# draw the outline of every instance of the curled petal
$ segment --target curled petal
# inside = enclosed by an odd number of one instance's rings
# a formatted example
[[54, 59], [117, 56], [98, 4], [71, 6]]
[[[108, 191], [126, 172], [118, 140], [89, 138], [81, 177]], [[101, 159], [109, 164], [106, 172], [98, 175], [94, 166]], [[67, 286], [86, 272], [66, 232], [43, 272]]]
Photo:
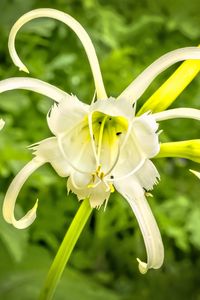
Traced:
[[172, 109], [161, 112], [160, 112], [153, 114], [153, 118], [154, 117], [156, 121], [162, 121], [170, 119], [179, 118], [189, 118], [193, 119], [200, 120], [200, 110], [192, 108], [175, 108], [177, 109]]
[[147, 253], [147, 263], [141, 261], [141, 260], [137, 259], [139, 263], [139, 269], [141, 273], [145, 273], [151, 268], [157, 269], [161, 267], [164, 257], [164, 250], [162, 241], [160, 233], [157, 224], [146, 199], [144, 193], [144, 191], [138, 181], [134, 177], [130, 177], [125, 180], [117, 181], [114, 185], [116, 189], [127, 201], [131, 207], [136, 217], [140, 227], [143, 237]]
[[21, 71], [29, 72], [26, 66], [22, 62], [18, 56], [15, 49], [15, 38], [18, 31], [23, 25], [31, 20], [38, 18], [45, 17], [52, 18], [58, 20], [62, 22], [71, 28], [77, 35], [82, 43], [87, 55], [90, 64], [94, 79], [97, 94], [98, 98], [107, 98], [104, 86], [100, 69], [98, 61], [95, 50], [90, 38], [84, 29], [74, 18], [67, 14], [63, 12], [53, 9], [44, 8], [40, 9], [33, 10], [25, 14], [15, 23], [10, 32], [9, 41], [8, 45], [10, 54], [12, 59], [16, 66], [18, 66]]
[[183, 48], [172, 51], [162, 56], [153, 63], [147, 68], [128, 86], [121, 94], [118, 98], [121, 98], [128, 99], [132, 104], [136, 102], [137, 100], [144, 92], [154, 79], [163, 71], [172, 65], [180, 61], [191, 59], [200, 59], [200, 49], [197, 47], [185, 47], [187, 48]]
[[34, 78], [18, 77], [14, 77], [12, 78], [11, 78], [0, 81], [0, 93], [11, 90], [20, 89], [28, 90], [36, 92], [48, 97], [52, 99], [57, 102], [60, 102], [61, 99], [66, 99], [64, 98], [71, 97], [68, 94], [56, 87], [43, 81]]
[[0, 119], [0, 130], [4, 127], [5, 123], [6, 122], [2, 119]]
[[11, 183], [8, 189], [4, 199], [3, 206], [3, 213], [4, 219], [15, 227], [19, 229], [23, 229], [26, 228], [31, 225], [34, 221], [36, 217], [36, 212], [38, 204], [38, 199], [36, 202], [32, 209], [31, 209], [27, 212], [25, 216], [18, 220], [15, 219], [14, 213], [15, 205], [17, 198], [18, 195], [23, 185], [30, 175], [37, 169], [46, 162], [43, 161], [45, 160], [41, 160], [37, 158], [34, 158], [18, 173]]

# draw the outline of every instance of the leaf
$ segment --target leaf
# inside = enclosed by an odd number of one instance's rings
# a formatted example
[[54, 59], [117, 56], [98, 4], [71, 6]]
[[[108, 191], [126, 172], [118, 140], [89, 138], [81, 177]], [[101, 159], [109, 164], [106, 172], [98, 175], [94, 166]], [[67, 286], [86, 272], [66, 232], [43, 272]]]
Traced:
[[[0, 282], [0, 296], [5, 300], [13, 300], [17, 299], [24, 300], [34, 300], [38, 298], [39, 292], [45, 277], [47, 274], [48, 267], [50, 264], [50, 259], [47, 251], [45, 251], [40, 247], [29, 247], [27, 254], [22, 263], [13, 267], [13, 268], [7, 271], [6, 264], [3, 265], [5, 269], [1, 269]], [[98, 284], [89, 276], [84, 276], [80, 273], [68, 268], [67, 268], [56, 291], [54, 299], [59, 300], [66, 299], [66, 294], [68, 300], [116, 300], [120, 300], [120, 297], [115, 293]], [[4, 253], [4, 261], [9, 260]]]

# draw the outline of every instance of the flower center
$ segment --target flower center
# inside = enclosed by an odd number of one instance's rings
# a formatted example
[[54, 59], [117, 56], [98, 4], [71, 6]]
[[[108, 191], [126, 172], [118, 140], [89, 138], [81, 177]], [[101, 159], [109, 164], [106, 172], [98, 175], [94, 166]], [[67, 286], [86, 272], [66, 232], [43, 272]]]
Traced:
[[[92, 141], [96, 159], [96, 169], [95, 173], [97, 174], [99, 178], [102, 178], [110, 172], [116, 164], [118, 159], [121, 141], [128, 128], [128, 121], [124, 117], [118, 116], [110, 116], [103, 113], [97, 112], [93, 112], [91, 120], [92, 126], [91, 124], [92, 130]], [[103, 169], [103, 171], [100, 170]]]
[[59, 147], [66, 160], [72, 168], [80, 173], [90, 175], [96, 179], [91, 181], [92, 184], [98, 180], [102, 181], [104, 177], [111, 172], [117, 163], [120, 152], [120, 147], [128, 128], [128, 121], [122, 116], [113, 117], [97, 111], [86, 116], [81, 122], [74, 126], [71, 130], [60, 135], [58, 138]]

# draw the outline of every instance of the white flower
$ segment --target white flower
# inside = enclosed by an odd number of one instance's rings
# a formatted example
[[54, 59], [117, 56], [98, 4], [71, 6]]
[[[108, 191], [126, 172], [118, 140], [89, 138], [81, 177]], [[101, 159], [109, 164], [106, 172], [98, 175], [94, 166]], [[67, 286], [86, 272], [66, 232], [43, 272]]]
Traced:
[[158, 227], [145, 196], [146, 191], [151, 190], [160, 178], [158, 171], [150, 159], [157, 155], [160, 149], [158, 135], [158, 121], [179, 117], [200, 119], [200, 110], [183, 108], [170, 110], [154, 114], [146, 113], [139, 117], [135, 116], [135, 103], [158, 74], [176, 62], [188, 59], [200, 59], [200, 49], [194, 47], [175, 50], [163, 56], [151, 65], [134, 80], [117, 99], [107, 96], [104, 86], [99, 65], [93, 45], [89, 37], [80, 24], [69, 15], [52, 9], [37, 9], [26, 14], [19, 19], [11, 30], [9, 41], [9, 48], [11, 56], [14, 62], [21, 70], [28, 71], [17, 55], [14, 44], [16, 34], [22, 25], [31, 20], [40, 17], [49, 17], [60, 20], [73, 29], [80, 39], [86, 51], [94, 78], [97, 100], [88, 105], [83, 103], [76, 98], [48, 84], [36, 79], [23, 77], [7, 79], [0, 82], [0, 92], [21, 88], [35, 91], [52, 98], [55, 102], [47, 116], [47, 121], [53, 136], [29, 147], [33, 150], [34, 157], [16, 176], [9, 187], [4, 200], [3, 213], [5, 220], [18, 228], [26, 228], [36, 219], [37, 202], [31, 210], [20, 220], [15, 220], [14, 211], [16, 199], [21, 188], [26, 180], [34, 171], [45, 163], [49, 162], [58, 174], [63, 177], [67, 177], [67, 188], [76, 194], [79, 200], [89, 197], [91, 206], [99, 208], [104, 202], [105, 208], [110, 195], [115, 189], [127, 200], [138, 221], [144, 240], [147, 252], [147, 263], [143, 262], [138, 259], [140, 272], [144, 273], [150, 268], [158, 268], [163, 264], [164, 252], [162, 241]]

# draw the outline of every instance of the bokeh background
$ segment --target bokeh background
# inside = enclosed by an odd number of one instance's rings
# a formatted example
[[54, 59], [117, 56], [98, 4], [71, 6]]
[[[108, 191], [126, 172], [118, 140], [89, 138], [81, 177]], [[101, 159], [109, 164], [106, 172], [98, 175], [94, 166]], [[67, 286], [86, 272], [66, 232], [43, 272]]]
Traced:
[[[94, 211], [76, 246], [55, 296], [55, 300], [131, 300], [200, 299], [200, 201], [199, 196], [200, 188], [198, 179], [188, 172], [189, 168], [199, 170], [199, 165], [183, 159], [158, 159], [154, 161], [161, 175], [161, 181], [153, 192], [154, 197], [149, 199], [161, 231], [165, 248], [165, 261], [161, 270], [152, 270], [142, 276], [138, 271], [136, 257], [145, 258], [145, 250], [141, 234], [134, 216], [127, 203], [116, 193], [112, 195], [106, 210]], [[16, 76], [26, 76], [18, 71], [10, 59], [7, 48], [7, 42], [9, 31], [13, 23], [24, 13], [34, 8], [47, 7], [59, 9], [72, 15], [84, 26], [93, 40], [100, 62], [108, 95], [116, 96], [146, 67], [157, 58], [168, 51], [178, 48], [198, 45], [200, 41], [199, 0], [161, 0], [57, 0], [53, 1], [47, 0], [0, 0], [0, 79]], [[0, 214], [0, 299], [9, 300], [32, 300], [36, 299], [48, 269], [62, 239], [79, 205], [75, 195], [67, 195], [66, 179], [61, 178], [47, 165], [41, 168], [27, 181], [20, 194], [16, 212], [19, 216], [33, 205], [36, 198], [40, 198], [37, 220], [28, 230], [17, 230], [5, 223]], [[94, 86], [88, 62], [82, 47], [75, 34], [64, 25], [56, 21], [48, 19], [31, 21], [17, 35], [17, 49], [20, 56], [29, 68], [31, 76], [44, 80], [78, 96], [81, 100], [90, 103], [94, 93]], [[49, 99], [35, 93], [19, 90], [0, 94], [0, 116], [5, 119], [6, 125], [0, 135], [0, 196], [1, 202], [14, 175], [33, 157], [26, 146], [51, 136], [46, 121], [46, 114], [52, 103]], [[200, 129], [198, 122], [186, 120], [175, 120], [162, 123], [160, 129], [164, 130], [161, 136], [162, 141], [174, 141], [198, 138]], [[200, 80], [198, 76], [187, 89], [178, 98], [173, 107], [185, 106], [199, 108], [200, 92]], [[166, 71], [155, 80], [138, 103], [138, 109], [142, 104], [178, 66], [178, 64]]]

